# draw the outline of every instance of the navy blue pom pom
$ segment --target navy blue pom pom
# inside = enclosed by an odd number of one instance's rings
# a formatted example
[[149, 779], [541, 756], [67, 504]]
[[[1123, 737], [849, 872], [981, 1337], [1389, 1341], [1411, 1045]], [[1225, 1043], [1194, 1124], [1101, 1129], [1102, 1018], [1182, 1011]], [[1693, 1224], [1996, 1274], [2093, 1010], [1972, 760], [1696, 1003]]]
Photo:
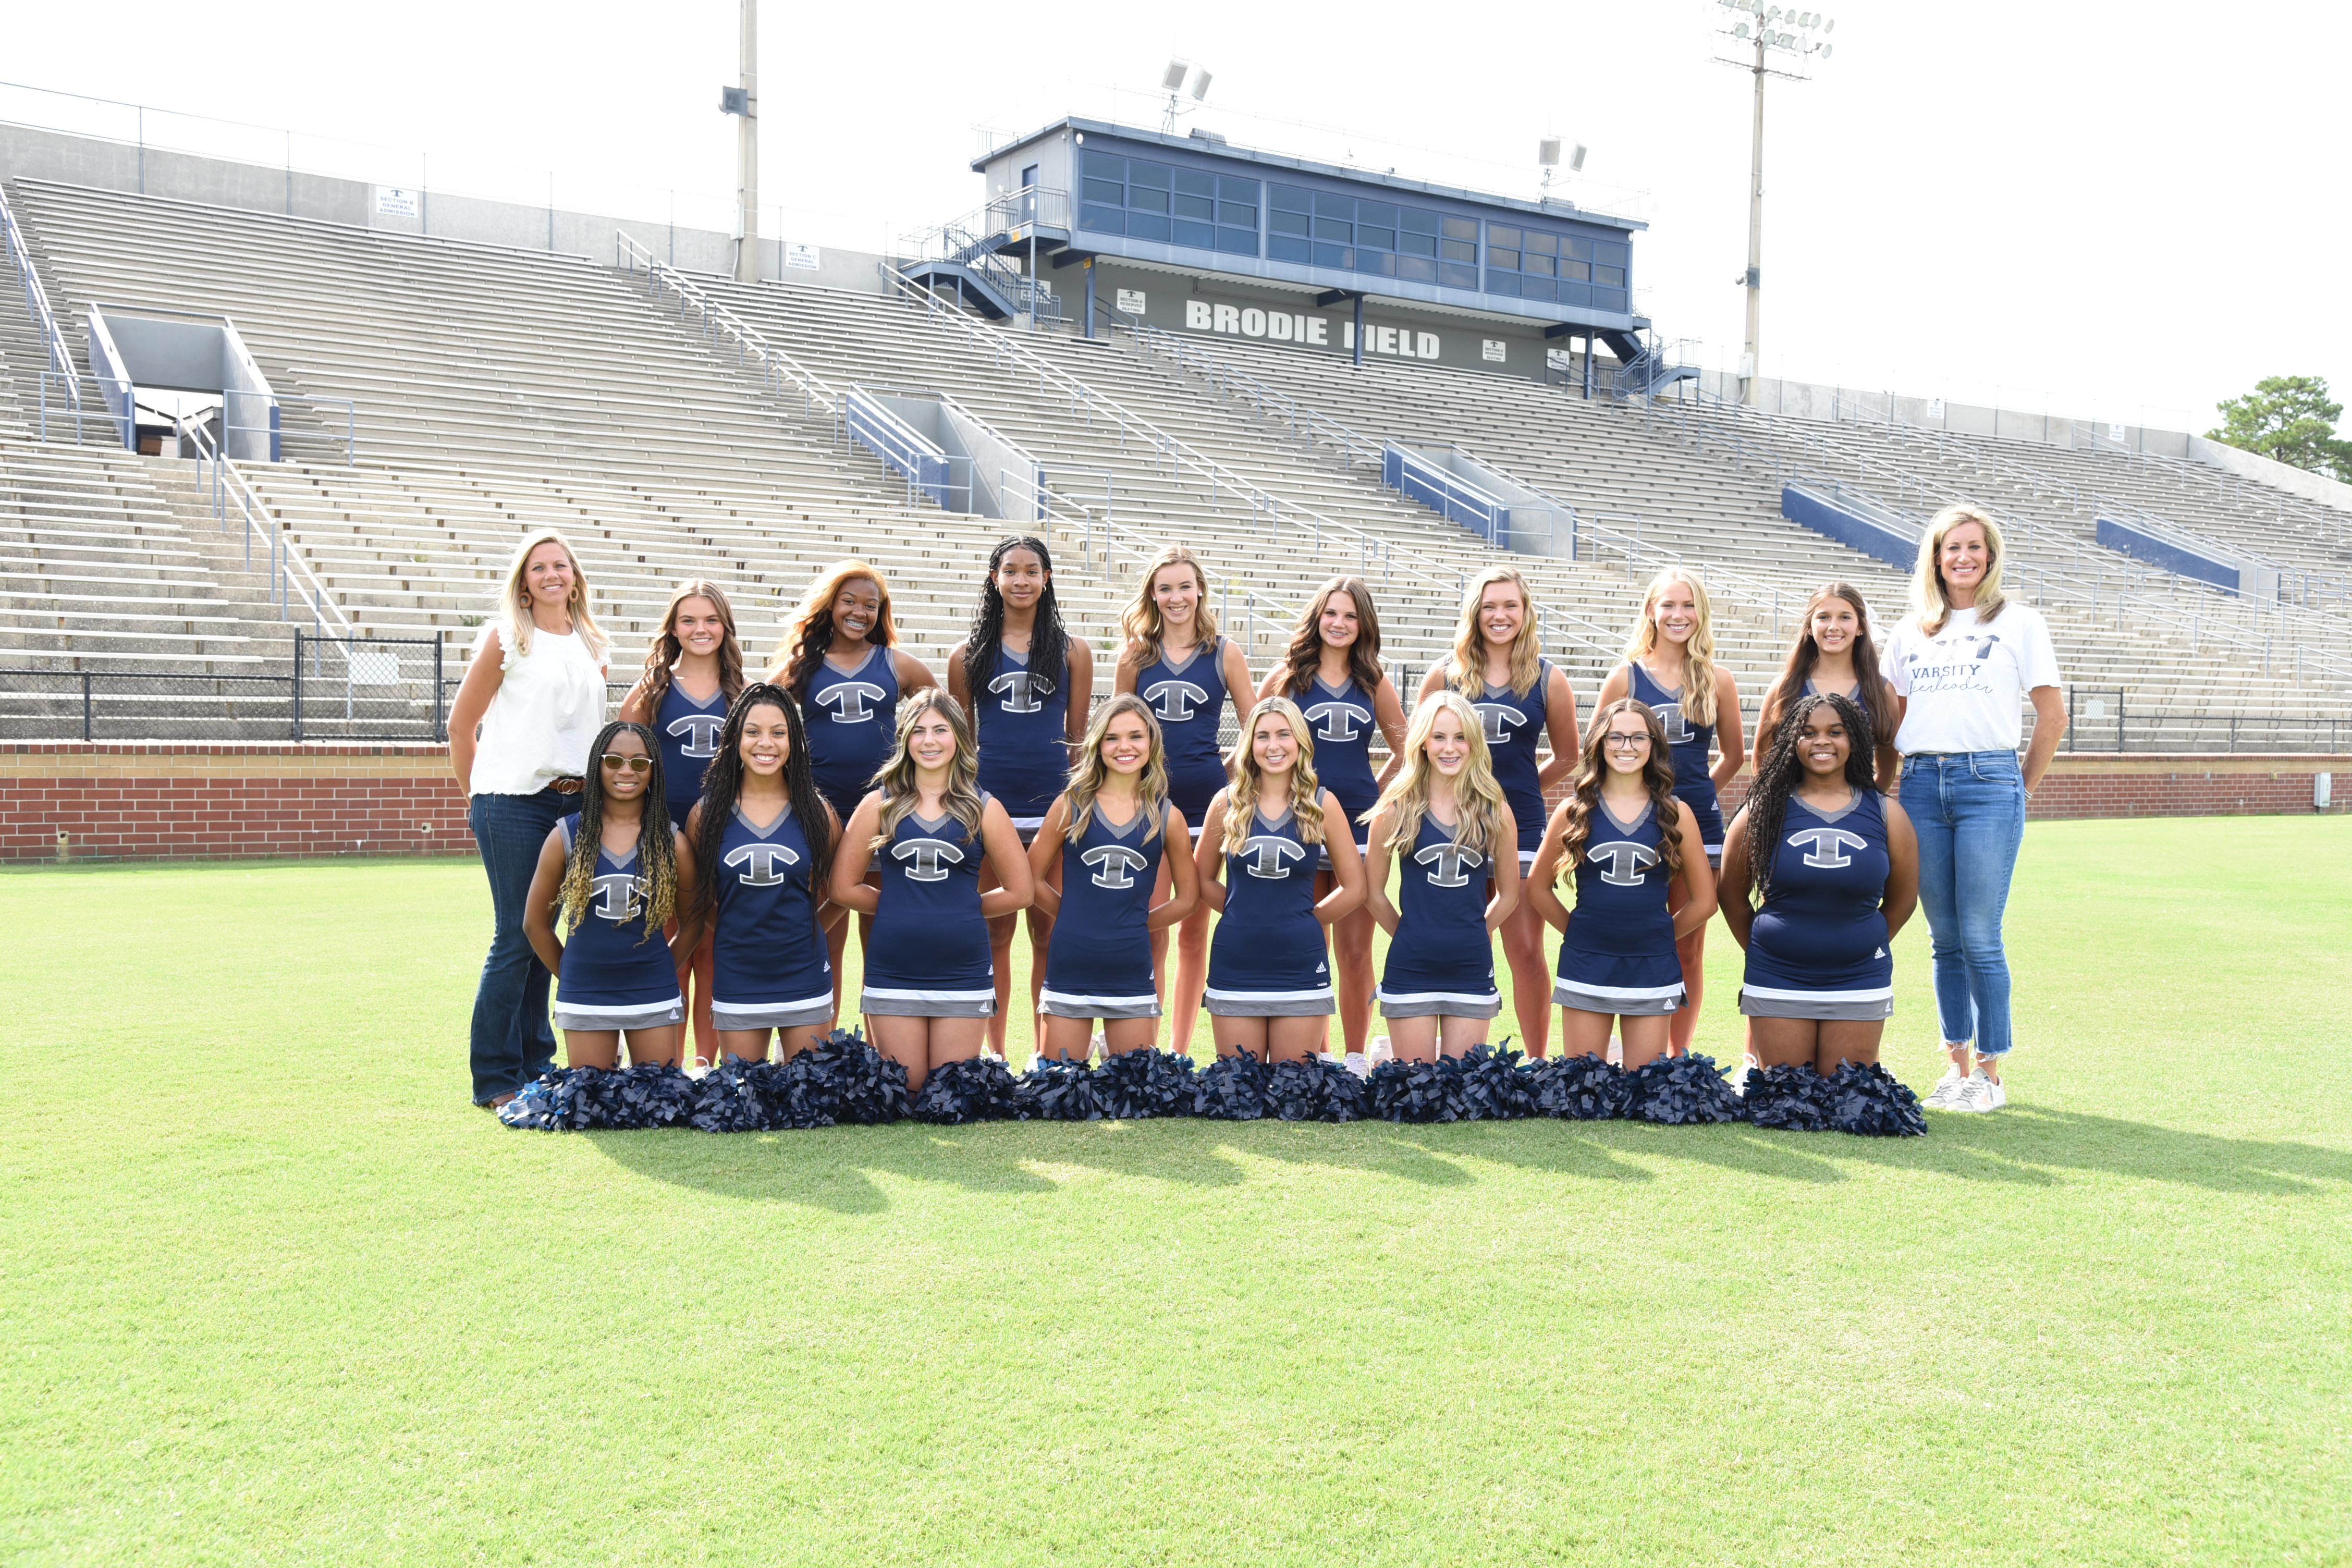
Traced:
[[1268, 1113], [1265, 1093], [1270, 1077], [1269, 1068], [1249, 1055], [1223, 1056], [1195, 1077], [1193, 1097], [1193, 1114], [1200, 1117], [1240, 1121], [1258, 1120]]
[[1661, 1056], [1626, 1076], [1630, 1093], [1626, 1116], [1670, 1125], [1721, 1123], [1743, 1120], [1743, 1104], [1712, 1058], [1693, 1055], [1675, 1058]]
[[583, 1076], [595, 1069], [552, 1069], [522, 1089], [499, 1111], [499, 1120], [507, 1126], [530, 1130], [572, 1131], [587, 1129], [598, 1105], [592, 1087], [583, 1082]]
[[747, 1063], [728, 1060], [692, 1082], [687, 1122], [700, 1131], [725, 1133], [762, 1131], [770, 1125], [768, 1097], [762, 1090], [775, 1070], [767, 1062]]
[[1096, 1090], [1104, 1116], [1122, 1120], [1192, 1115], [1198, 1071], [1191, 1057], [1145, 1047], [1107, 1057], [1094, 1072]]
[[1520, 1066], [1521, 1053], [1505, 1047], [1497, 1047], [1479, 1043], [1459, 1059], [1459, 1070], [1453, 1080], [1453, 1089], [1461, 1120], [1518, 1119], [1535, 1114], [1535, 1079]]
[[1365, 1083], [1342, 1065], [1318, 1054], [1303, 1058], [1275, 1063], [1267, 1073], [1265, 1095], [1267, 1112], [1283, 1121], [1344, 1121], [1362, 1119], [1370, 1103]]
[[1543, 1116], [1579, 1121], [1615, 1119], [1625, 1114], [1633, 1095], [1624, 1072], [1600, 1055], [1589, 1053], [1572, 1058], [1552, 1057], [1530, 1068], [1535, 1112]]
[[1824, 1084], [1828, 1125], [1832, 1130], [1864, 1136], [1918, 1136], [1927, 1133], [1927, 1122], [1916, 1094], [1879, 1065], [1845, 1061]]
[[1462, 1119], [1462, 1107], [1455, 1093], [1461, 1067], [1457, 1058], [1439, 1058], [1436, 1062], [1398, 1059], [1386, 1060], [1374, 1069], [1366, 1084], [1372, 1115], [1392, 1121], [1420, 1123], [1454, 1121]]
[[1809, 1064], [1797, 1063], [1749, 1070], [1741, 1106], [1748, 1121], [1760, 1128], [1810, 1131], [1826, 1131], [1829, 1127], [1827, 1084]]
[[933, 1069], [912, 1101], [911, 1115], [920, 1121], [955, 1125], [979, 1121], [1011, 1119], [1014, 1113], [1015, 1080], [1002, 1058], [987, 1056], [950, 1063]]
[[788, 1058], [792, 1096], [790, 1126], [878, 1125], [910, 1114], [905, 1068], [883, 1056], [856, 1031], [837, 1029], [824, 1041]]
[[1017, 1120], [1086, 1121], [1103, 1120], [1106, 1114], [1099, 1099], [1093, 1072], [1086, 1062], [1039, 1057], [1014, 1084], [1013, 1114]]

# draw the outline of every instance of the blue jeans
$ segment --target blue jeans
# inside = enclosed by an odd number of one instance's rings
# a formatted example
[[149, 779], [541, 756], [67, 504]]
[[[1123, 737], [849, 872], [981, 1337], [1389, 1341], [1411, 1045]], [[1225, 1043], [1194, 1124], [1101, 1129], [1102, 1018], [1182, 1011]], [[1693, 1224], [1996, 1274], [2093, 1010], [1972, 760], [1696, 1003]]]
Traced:
[[542, 847], [556, 823], [577, 809], [579, 797], [548, 789], [530, 795], [477, 794], [469, 799], [468, 820], [491, 889], [494, 921], [492, 942], [481, 973], [472, 1015], [470, 1057], [473, 1100], [478, 1104], [522, 1088], [552, 1067], [555, 1043], [548, 1008], [551, 976], [531, 948], [522, 926], [528, 894]]
[[1973, 1042], [1980, 1057], [2000, 1058], [2011, 1050], [2011, 978], [2003, 950], [2001, 922], [2027, 813], [2021, 773], [2014, 752], [2003, 752], [1912, 755], [1904, 761], [1897, 797], [1914, 826], [1918, 845], [1920, 900], [1930, 927], [1935, 985], [1943, 1039], [1948, 1043]]

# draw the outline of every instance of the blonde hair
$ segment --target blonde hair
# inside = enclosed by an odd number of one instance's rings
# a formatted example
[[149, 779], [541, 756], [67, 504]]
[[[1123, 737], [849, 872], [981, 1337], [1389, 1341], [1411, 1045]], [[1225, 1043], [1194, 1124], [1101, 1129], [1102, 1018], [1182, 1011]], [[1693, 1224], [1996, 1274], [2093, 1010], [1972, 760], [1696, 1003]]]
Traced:
[[1313, 768], [1313, 737], [1297, 705], [1288, 698], [1276, 696], [1257, 702], [1229, 755], [1228, 765], [1234, 781], [1228, 788], [1223, 853], [1238, 854], [1245, 844], [1255, 818], [1265, 774], [1255, 758], [1252, 742], [1260, 721], [1268, 716], [1282, 716], [1289, 724], [1299, 751], [1290, 771], [1290, 800], [1300, 842], [1310, 845], [1322, 844], [1326, 836], [1318, 780]]
[[1624, 651], [1629, 662], [1642, 664], [1660, 641], [1654, 612], [1656, 602], [1668, 586], [1678, 582], [1690, 588], [1697, 622], [1684, 647], [1684, 671], [1679, 705], [1685, 721], [1703, 726], [1711, 725], [1717, 721], [1711, 603], [1704, 583], [1695, 571], [1677, 564], [1661, 571], [1648, 584]]
[[908, 735], [916, 722], [936, 710], [947, 720], [954, 735], [956, 749], [949, 766], [942, 804], [974, 838], [980, 834], [983, 802], [977, 786], [977, 749], [973, 731], [964, 709], [941, 688], [926, 688], [900, 702], [893, 752], [871, 781], [886, 795], [876, 836], [867, 847], [869, 857], [887, 847], [901, 822], [917, 808], [919, 799], [917, 765], [908, 747]]
[[596, 624], [590, 608], [590, 585], [576, 552], [560, 531], [546, 528], [525, 535], [512, 554], [501, 587], [499, 628], [504, 650], [519, 658], [529, 657], [533, 629], [527, 570], [530, 555], [542, 545], [552, 542], [562, 549], [572, 569], [572, 586], [565, 606], [583, 648], [599, 663], [604, 663], [611, 640]]
[[1213, 647], [1220, 633], [1209, 603], [1209, 587], [1204, 568], [1190, 549], [1179, 544], [1167, 546], [1145, 567], [1135, 598], [1121, 614], [1121, 627], [1126, 636], [1142, 644], [1147, 662], [1161, 658], [1165, 624], [1152, 590], [1160, 571], [1178, 564], [1191, 567], [1201, 595], [1194, 614], [1199, 647]]
[[1541, 642], [1537, 605], [1525, 580], [1517, 570], [1498, 565], [1484, 573], [1469, 585], [1464, 597], [1452, 654], [1453, 668], [1452, 688], [1473, 700], [1484, 693], [1486, 660], [1478, 612], [1486, 589], [1499, 583], [1509, 583], [1518, 589], [1524, 610], [1524, 622], [1509, 650], [1508, 686], [1516, 695], [1523, 697], [1538, 684], [1541, 662]]
[[1986, 511], [1966, 504], [1954, 504], [1937, 511], [1922, 532], [1911, 588], [1911, 601], [1920, 627], [1930, 636], [1941, 632], [1953, 609], [1940, 574], [1939, 553], [1946, 537], [1961, 524], [1976, 523], [1983, 530], [1988, 548], [1988, 565], [1976, 594], [1974, 610], [1980, 624], [1995, 619], [2006, 602], [2000, 584], [2006, 548], [1999, 526]]
[[1465, 696], [1450, 689], [1440, 689], [1418, 703], [1410, 721], [1402, 766], [1370, 815], [1394, 808], [1389, 840], [1390, 848], [1409, 854], [1427, 815], [1433, 770], [1426, 750], [1438, 714], [1453, 712], [1469, 743], [1469, 757], [1454, 784], [1458, 814], [1452, 839], [1458, 847], [1473, 848], [1491, 859], [1503, 853], [1516, 853], [1516, 844], [1501, 844], [1501, 816], [1507, 805], [1492, 773], [1491, 753], [1477, 713]]
[[1067, 837], [1073, 840], [1081, 831], [1109, 774], [1101, 754], [1110, 720], [1122, 713], [1138, 715], [1143, 722], [1148, 744], [1147, 761], [1138, 778], [1137, 799], [1146, 821], [1145, 840], [1160, 833], [1165, 826], [1168, 787], [1162, 736], [1155, 714], [1142, 699], [1131, 692], [1116, 694], [1097, 709], [1088, 724], [1082, 745], [1082, 752], [1065, 793], [1068, 805]]

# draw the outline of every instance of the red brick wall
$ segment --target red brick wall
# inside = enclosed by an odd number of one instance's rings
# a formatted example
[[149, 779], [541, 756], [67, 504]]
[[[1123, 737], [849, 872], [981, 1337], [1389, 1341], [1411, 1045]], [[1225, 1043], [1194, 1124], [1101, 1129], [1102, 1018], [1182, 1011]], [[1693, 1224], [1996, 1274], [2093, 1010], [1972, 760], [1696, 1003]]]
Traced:
[[[53, 860], [63, 830], [72, 858], [158, 858], [473, 853], [463, 796], [450, 773], [446, 746], [425, 745], [89, 743], [0, 742], [0, 863]], [[2310, 813], [2314, 773], [2336, 774], [2336, 813], [2352, 798], [2352, 756], [2145, 756], [2069, 753], [2057, 759], [2032, 805], [2032, 819]], [[1727, 816], [1744, 796], [1748, 774], [1727, 790]]]

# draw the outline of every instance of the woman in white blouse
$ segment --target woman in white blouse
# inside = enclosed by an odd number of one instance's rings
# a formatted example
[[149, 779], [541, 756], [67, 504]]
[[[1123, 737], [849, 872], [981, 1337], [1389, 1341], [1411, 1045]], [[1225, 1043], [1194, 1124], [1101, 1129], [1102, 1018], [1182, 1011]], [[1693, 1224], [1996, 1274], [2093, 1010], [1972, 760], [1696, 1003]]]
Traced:
[[549, 1016], [550, 973], [533, 952], [523, 930], [523, 910], [540, 852], [555, 823], [576, 811], [590, 748], [604, 720], [608, 640], [592, 617], [588, 583], [567, 541], [551, 530], [523, 539], [506, 574], [496, 614], [483, 626], [448, 720], [455, 777], [469, 795], [468, 820], [490, 884], [495, 931], [478, 986], [471, 1024], [472, 1096], [478, 1106], [500, 1106], [552, 1065], [554, 1040]]
[[[1917, 836], [1920, 901], [1929, 924], [1940, 1028], [1950, 1066], [1926, 1103], [1953, 1110], [1990, 1111], [2006, 1103], [2000, 1066], [2011, 1047], [2010, 980], [2000, 926], [2030, 800], [2066, 728], [2060, 676], [2047, 624], [2033, 607], [2007, 599], [2000, 589], [2003, 538], [1990, 515], [1956, 505], [1937, 513], [1921, 537], [1912, 591], [1912, 616], [1896, 625], [1883, 658], [1885, 674], [1905, 707], [1895, 743], [1903, 759], [1898, 798]], [[2021, 764], [2021, 699], [2031, 700], [2037, 716], [2032, 742]]]

